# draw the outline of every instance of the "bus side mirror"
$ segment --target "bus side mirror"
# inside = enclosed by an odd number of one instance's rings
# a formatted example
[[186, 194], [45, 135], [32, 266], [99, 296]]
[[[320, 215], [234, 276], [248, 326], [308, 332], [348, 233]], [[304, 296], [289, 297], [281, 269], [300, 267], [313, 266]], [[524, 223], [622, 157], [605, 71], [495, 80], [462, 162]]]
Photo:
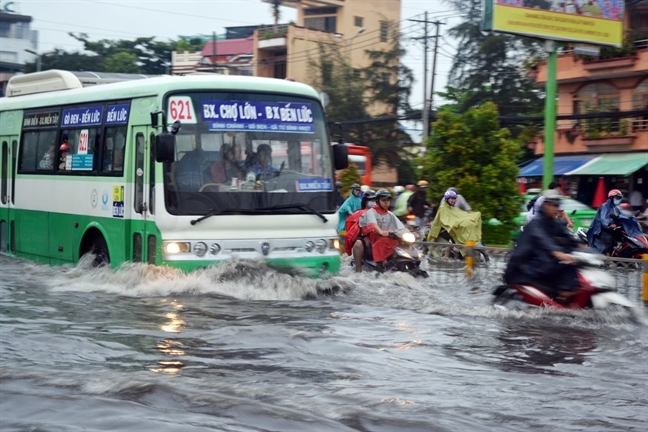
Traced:
[[333, 145], [333, 151], [334, 165], [336, 170], [341, 170], [347, 168], [349, 163], [348, 154], [348, 147], [343, 144]]
[[176, 140], [174, 135], [166, 131], [159, 134], [155, 136], [155, 157], [157, 162], [169, 163], [173, 163], [175, 160], [175, 152]]

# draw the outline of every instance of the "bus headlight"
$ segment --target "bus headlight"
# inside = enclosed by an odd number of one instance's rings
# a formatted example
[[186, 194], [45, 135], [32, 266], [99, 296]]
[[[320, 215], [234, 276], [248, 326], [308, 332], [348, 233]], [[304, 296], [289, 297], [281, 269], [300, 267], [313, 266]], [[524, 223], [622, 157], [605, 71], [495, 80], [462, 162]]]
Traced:
[[327, 247], [327, 242], [325, 241], [327, 240], [321, 239], [316, 242], [316, 250], [320, 253], [324, 253]]
[[338, 239], [337, 238], [335, 239], [331, 239], [330, 242], [330, 249], [339, 250], [340, 243]]
[[194, 254], [200, 257], [204, 256], [206, 254], [207, 250], [207, 245], [203, 242], [198, 242], [194, 244], [193, 250]]
[[186, 253], [190, 251], [190, 243], [186, 242], [169, 242], [164, 245], [164, 251], [168, 254], [173, 254]]

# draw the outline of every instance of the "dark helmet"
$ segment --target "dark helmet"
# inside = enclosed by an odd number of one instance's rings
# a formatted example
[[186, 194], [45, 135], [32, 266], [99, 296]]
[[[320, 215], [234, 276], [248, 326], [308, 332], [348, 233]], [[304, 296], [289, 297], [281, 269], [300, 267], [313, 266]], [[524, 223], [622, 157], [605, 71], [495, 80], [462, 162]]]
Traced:
[[389, 197], [387, 198], [392, 198], [392, 196], [390, 192], [388, 190], [384, 189], [380, 189], [376, 194], [376, 198], [379, 199]]
[[355, 183], [350, 187], [351, 192], [352, 191], [355, 189], [359, 189], [358, 190], [362, 187], [359, 184]]
[[369, 200], [376, 199], [376, 192], [372, 190], [369, 190], [365, 192], [363, 196], [363, 199]]
[[270, 145], [266, 144], [260, 144], [257, 148], [257, 153], [265, 152], [270, 153], [272, 152], [272, 149]]
[[342, 182], [338, 182], [340, 181], [336, 182], [336, 189], [339, 189], [343, 187], [343, 186]]

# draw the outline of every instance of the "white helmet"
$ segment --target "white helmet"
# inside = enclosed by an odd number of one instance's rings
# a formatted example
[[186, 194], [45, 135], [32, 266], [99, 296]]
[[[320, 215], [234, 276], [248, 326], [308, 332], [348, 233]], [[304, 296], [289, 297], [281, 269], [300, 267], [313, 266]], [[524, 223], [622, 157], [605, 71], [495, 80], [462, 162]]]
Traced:
[[393, 192], [396, 193], [401, 193], [405, 191], [405, 188], [402, 186], [398, 185], [393, 187]]
[[363, 193], [369, 190], [370, 188], [370, 186], [366, 185], [362, 185], [361, 188], [360, 188]]

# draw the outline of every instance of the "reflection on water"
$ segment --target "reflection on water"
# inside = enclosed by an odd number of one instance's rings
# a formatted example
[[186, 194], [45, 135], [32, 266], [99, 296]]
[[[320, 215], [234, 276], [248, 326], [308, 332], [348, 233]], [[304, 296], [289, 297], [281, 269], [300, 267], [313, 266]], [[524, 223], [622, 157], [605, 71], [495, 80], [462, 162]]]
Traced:
[[501, 343], [501, 366], [503, 370], [515, 370], [523, 372], [560, 373], [549, 368], [561, 363], [581, 364], [587, 360], [587, 354], [595, 350], [597, 346], [594, 332], [584, 328], [562, 327], [549, 323], [542, 326], [520, 323], [506, 323], [496, 337]]

